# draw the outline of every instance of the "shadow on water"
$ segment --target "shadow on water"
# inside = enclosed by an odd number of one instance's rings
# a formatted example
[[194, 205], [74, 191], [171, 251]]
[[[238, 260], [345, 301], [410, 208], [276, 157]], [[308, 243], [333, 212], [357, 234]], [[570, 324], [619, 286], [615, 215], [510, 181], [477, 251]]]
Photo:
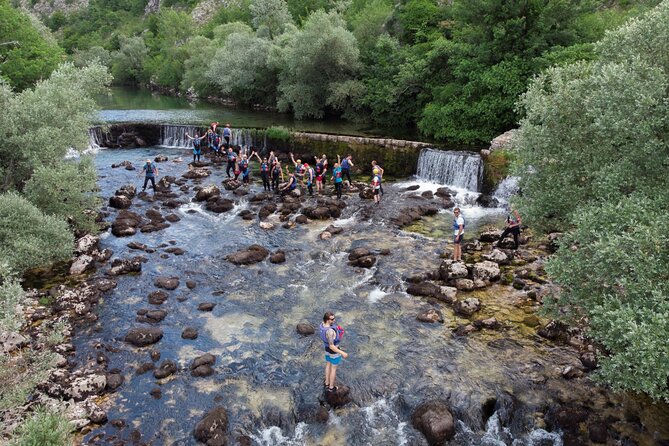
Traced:
[[[246, 434], [258, 445], [426, 445], [424, 437], [410, 426], [410, 411], [428, 398], [447, 398], [458, 421], [453, 444], [526, 445], [563, 444], [559, 434], [535, 423], [535, 415], [560, 402], [598, 397], [603, 410], [617, 400], [585, 380], [575, 383], [556, 378], [554, 369], [574, 359], [574, 352], [544, 343], [533, 329], [518, 323], [524, 313], [509, 287], [493, 286], [480, 296], [488, 312], [507, 322], [510, 329], [457, 338], [451, 332], [459, 320], [447, 306], [406, 295], [404, 275], [434, 269], [445, 246], [439, 238], [393, 229], [383, 218], [359, 219], [357, 205], [350, 205], [335, 224], [346, 228], [343, 234], [324, 241], [317, 236], [331, 221], [313, 222], [290, 229], [282, 229], [273, 215], [277, 230], [263, 231], [255, 221], [244, 221], [231, 212], [218, 215], [207, 212], [200, 204], [189, 202], [176, 211], [181, 220], [163, 231], [122, 238], [106, 235], [101, 243], [121, 259], [138, 254], [125, 246], [131, 240], [154, 248], [138, 277], [119, 277], [119, 286], [108, 294], [99, 309], [99, 322], [74, 338], [80, 363], [93, 358], [99, 348], [111, 350], [109, 369], [119, 368], [126, 381], [112, 398], [108, 411], [109, 420], [124, 419], [128, 426], [118, 430], [111, 422], [85, 435], [84, 442], [106, 444], [129, 437], [136, 428], [146, 444], [187, 445], [196, 444], [191, 431], [207, 410], [218, 404], [228, 409], [231, 431]], [[331, 412], [326, 424], [297, 422], [299, 408], [322, 404], [322, 344], [318, 336], [301, 337], [294, 331], [297, 323], [308, 322], [316, 326], [327, 310], [333, 310], [347, 331], [342, 345], [351, 355], [339, 369], [338, 379], [350, 386], [354, 403]], [[140, 375], [135, 372], [141, 363], [150, 362], [150, 348], [135, 348], [121, 341], [129, 328], [142, 325], [134, 320], [138, 309], [152, 307], [147, 300], [157, 276], [178, 276], [182, 282], [162, 306], [169, 314], [160, 324], [165, 336], [154, 348], [180, 366], [177, 374], [158, 382], [150, 372]], [[189, 150], [154, 148], [131, 150], [100, 150], [96, 156], [102, 194], [108, 197], [123, 184], [139, 183], [136, 173], [109, 167], [127, 158], [138, 166], [146, 158], [165, 152], [171, 160], [159, 165], [161, 175], [181, 176], [187, 165], [171, 161], [175, 156], [188, 160]], [[266, 262], [239, 268], [223, 259], [226, 255], [254, 243], [286, 251], [287, 262], [278, 266]], [[372, 269], [362, 270], [347, 265], [347, 250], [360, 246], [391, 250]], [[195, 379], [188, 370], [193, 359], [206, 352], [216, 355], [215, 376]], [[416, 320], [417, 313], [436, 306], [445, 314], [445, 324], [425, 325]], [[399, 210], [403, 184], [387, 186], [386, 212]], [[225, 172], [214, 167], [212, 174], [202, 184], [221, 183]], [[197, 340], [183, 340], [180, 333], [188, 326], [200, 331]], [[143, 214], [152, 204], [135, 199], [132, 210]], [[175, 245], [186, 251], [181, 257], [167, 254], [164, 249]], [[215, 302], [212, 312], [197, 312], [198, 303]], [[157, 400], [149, 394], [157, 387], [163, 396]], [[198, 285], [190, 291], [184, 281], [193, 280]], [[249, 207], [244, 197], [236, 210]], [[663, 420], [654, 413], [643, 420]], [[346, 199], [357, 204], [357, 195]]]

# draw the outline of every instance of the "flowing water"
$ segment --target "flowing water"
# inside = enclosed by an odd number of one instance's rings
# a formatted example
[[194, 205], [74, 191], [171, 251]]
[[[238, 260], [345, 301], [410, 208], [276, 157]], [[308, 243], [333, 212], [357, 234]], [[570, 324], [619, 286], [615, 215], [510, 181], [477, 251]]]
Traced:
[[[109, 419], [124, 419], [129, 426], [118, 430], [110, 422], [85, 435], [84, 444], [107, 444], [133, 438], [135, 428], [148, 445], [194, 445], [192, 429], [206, 411], [219, 404], [228, 410], [231, 432], [247, 435], [257, 445], [426, 445], [424, 437], [411, 426], [410, 413], [419, 403], [432, 398], [447, 399], [457, 421], [453, 445], [563, 445], [561, 433], [535, 421], [538, 413], [567, 402], [597, 407], [602, 418], [614, 413], [624, 429], [634, 430], [637, 419], [646, 429], [638, 436], [649, 445], [657, 438], [669, 438], [665, 417], [642, 401], [594, 387], [588, 379], [566, 381], [555, 371], [575, 360], [574, 350], [541, 340], [522, 320], [535, 309], [516, 290], [498, 285], [476, 293], [483, 303], [482, 317], [496, 316], [507, 329], [455, 338], [451, 330], [464, 321], [445, 305], [405, 294], [405, 275], [437, 268], [445, 245], [438, 231], [397, 230], [388, 222], [407, 201], [406, 184], [420, 184], [422, 191], [438, 187], [432, 182], [385, 184], [386, 196], [378, 208], [354, 195], [345, 196], [349, 205], [337, 221], [315, 221], [289, 229], [282, 228], [276, 215], [269, 218], [278, 228], [270, 231], [260, 230], [257, 221], [244, 221], [235, 214], [252, 206], [246, 198], [222, 192], [238, 202], [234, 211], [218, 215], [206, 211], [200, 203], [189, 202], [194, 192], [185, 192], [185, 204], [175, 211], [182, 220], [161, 231], [122, 239], [107, 234], [100, 244], [113, 250], [116, 259], [138, 255], [125, 245], [132, 240], [154, 248], [140, 275], [119, 277], [119, 286], [107, 294], [99, 309], [99, 322], [76, 335], [77, 357], [81, 363], [93, 359], [99, 350], [108, 352], [110, 369], [119, 368], [126, 381], [111, 398], [107, 409]], [[351, 355], [339, 368], [338, 380], [350, 386], [353, 402], [342, 409], [330, 410], [326, 424], [298, 422], [301, 408], [322, 404], [323, 354], [319, 336], [302, 337], [295, 332], [296, 323], [307, 322], [317, 326], [324, 312], [332, 310], [347, 331], [341, 346]], [[158, 383], [150, 373], [136, 375], [135, 368], [149, 359], [150, 348], [135, 348], [121, 341], [129, 328], [142, 325], [134, 320], [138, 309], [152, 307], [146, 302], [156, 276], [178, 276], [182, 283], [161, 307], [170, 313], [159, 325], [166, 335], [154, 348], [160, 350], [161, 358], [177, 361], [179, 372]], [[140, 166], [143, 160], [164, 152], [171, 160], [159, 165], [161, 175], [179, 176], [188, 169], [185, 162], [172, 162], [180, 157], [188, 160], [189, 151], [172, 147], [126, 150], [99, 150], [96, 155], [101, 193], [107, 197], [124, 184], [140, 184], [135, 172], [109, 167], [126, 159]], [[224, 256], [254, 243], [286, 253], [287, 262], [278, 266], [266, 262], [238, 268], [225, 260]], [[499, 219], [502, 210], [482, 210], [473, 204], [477, 193], [458, 188], [456, 198], [468, 220], [468, 231]], [[367, 271], [347, 265], [347, 250], [361, 246], [391, 251]], [[194, 379], [187, 369], [193, 358], [208, 352], [217, 356], [214, 377]], [[445, 324], [426, 325], [415, 320], [418, 313], [436, 306], [445, 315]], [[324, 241], [317, 238], [321, 231], [331, 223], [344, 228], [344, 233]], [[180, 334], [185, 327], [197, 327], [200, 336], [195, 340], [183, 340]], [[226, 174], [215, 167], [212, 175], [200, 184], [219, 184]], [[154, 205], [135, 198], [132, 210], [141, 214]], [[201, 302], [215, 302], [214, 311], [207, 313], [196, 311]], [[174, 245], [187, 251], [181, 257], [165, 253], [165, 249]], [[159, 386], [163, 398], [153, 399], [148, 392]], [[186, 279], [197, 282], [195, 290], [185, 288]], [[620, 416], [622, 403], [630, 417]], [[262, 186], [254, 184], [251, 191], [260, 192]], [[452, 218], [446, 210], [440, 218]]]
[[483, 170], [483, 164], [479, 155], [471, 152], [455, 151], [446, 151], [426, 148], [422, 150], [419, 158], [416, 176], [422, 179], [435, 182], [439, 184], [453, 186], [473, 191], [479, 191]]

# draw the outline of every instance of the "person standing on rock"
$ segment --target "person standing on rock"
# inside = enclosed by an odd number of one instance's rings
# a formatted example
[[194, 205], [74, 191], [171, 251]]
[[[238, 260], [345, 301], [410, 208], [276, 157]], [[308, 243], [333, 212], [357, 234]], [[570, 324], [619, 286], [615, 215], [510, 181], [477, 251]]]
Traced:
[[242, 180], [243, 184], [248, 184], [250, 183], [249, 172], [250, 174], [249, 161], [246, 156], [247, 155], [242, 155], [241, 159], [239, 163], [239, 171], [241, 172], [242, 176]]
[[151, 159], [147, 159], [138, 176], [141, 176], [142, 173], [145, 173], [145, 177], [144, 184], [142, 189], [143, 193], [146, 189], [148, 183], [150, 180], [155, 195], [155, 178], [158, 174], [158, 170], [157, 166], [153, 163]]
[[379, 171], [378, 169], [373, 169], [374, 176], [371, 183], [371, 185], [374, 196], [374, 200], [377, 205], [380, 204], [381, 194], [380, 190], [381, 188], [381, 183]]
[[457, 207], [453, 209], [454, 214], [453, 227], [454, 233], [453, 244], [454, 242], [453, 260], [457, 262], [461, 262], [462, 250], [462, 240], [464, 235], [465, 223], [463, 216], [461, 214], [460, 208]]
[[327, 391], [331, 392], [337, 390], [336, 381], [337, 366], [341, 363], [342, 358], [346, 359], [349, 355], [338, 347], [343, 335], [343, 329], [336, 324], [335, 316], [333, 312], [326, 312], [323, 317], [323, 321], [320, 325], [320, 336], [324, 344], [326, 365], [325, 368], [325, 374], [324, 385]]
[[223, 129], [223, 137], [226, 142], [225, 143], [225, 147], [227, 151], [230, 147], [230, 141], [232, 136], [232, 132], [229, 123], [227, 123]]
[[231, 170], [235, 173], [236, 167], [236, 162], [237, 156], [235, 152], [234, 152], [232, 148], [226, 147], [227, 153], [227, 164], [226, 173], [228, 178], [231, 178], [230, 171]]
[[306, 163], [305, 162], [304, 167], [306, 172], [305, 174], [307, 187], [309, 192], [310, 196], [313, 196], [313, 184], [315, 177], [315, 173], [313, 168], [311, 167]]
[[501, 235], [498, 241], [495, 245], [498, 246], [507, 235], [512, 234], [515, 244], [514, 249], [518, 250], [519, 244], [520, 227], [522, 222], [519, 213], [515, 209], [511, 209], [511, 212], [507, 216], [506, 222], [507, 226]]
[[200, 137], [197, 132], [196, 132], [194, 137], [191, 137], [187, 132], [185, 135], [188, 139], [192, 140], [193, 144], [193, 162], [197, 161], [199, 162], [200, 161], [201, 151], [201, 142], [207, 135], [205, 134]]
[[[319, 160], [316, 156], [314, 158], [316, 162], [315, 169], [317, 192], [322, 195], [323, 191], [323, 184], [325, 179], [326, 171], [326, 167], [322, 159]], [[327, 162], [327, 160], [324, 161]]]
[[377, 160], [372, 160], [371, 163], [373, 174], [374, 170], [378, 170], [379, 184], [380, 188], [379, 188], [381, 196], [385, 195], [383, 190], [382, 183], [382, 178], [384, 173], [384, 169], [375, 161]]
[[332, 177], [334, 184], [338, 200], [341, 199], [342, 195], [343, 178], [342, 177], [342, 170], [339, 163], [335, 163]]
[[253, 153], [259, 161], [260, 163], [260, 175], [263, 183], [263, 187], [266, 192], [271, 190], [270, 183], [270, 165], [267, 158], [265, 157], [261, 159], [259, 155], [255, 152]]
[[349, 155], [342, 160], [340, 161], [339, 156], [338, 154], [338, 162], [341, 162], [340, 163], [342, 174], [343, 177], [346, 177], [348, 185], [349, 186], [347, 186], [350, 190], [352, 182], [350, 174], [350, 168], [354, 166], [352, 162], [352, 155], [349, 154]]
[[281, 165], [281, 163], [276, 159], [271, 171], [271, 176], [272, 188], [275, 192], [279, 192], [279, 184], [284, 181], [283, 171]]

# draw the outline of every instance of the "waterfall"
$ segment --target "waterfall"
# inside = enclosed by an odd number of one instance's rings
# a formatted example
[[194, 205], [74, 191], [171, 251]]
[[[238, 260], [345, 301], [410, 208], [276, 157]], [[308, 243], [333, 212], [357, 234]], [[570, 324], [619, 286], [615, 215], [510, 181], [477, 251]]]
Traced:
[[97, 149], [101, 147], [104, 142], [104, 135], [101, 127], [95, 126], [88, 129], [89, 137], [89, 148], [93, 149]]
[[[190, 139], [186, 137], [186, 133], [193, 137], [196, 132], [201, 136], [206, 132], [205, 128], [197, 126], [179, 125], [163, 125], [161, 128], [160, 145], [170, 147], [192, 148], [192, 143]], [[203, 147], [205, 144], [203, 141]]]
[[416, 176], [422, 179], [448, 185], [462, 188], [473, 191], [479, 191], [482, 177], [483, 166], [480, 156], [471, 152], [451, 151], [444, 151], [426, 148], [421, 151], [418, 162], [418, 167]]
[[[193, 137], [196, 131], [201, 137], [207, 129], [203, 127], [184, 125], [166, 125], [161, 126], [160, 145], [170, 147], [192, 148], [192, 141], [186, 137], [186, 133]], [[232, 137], [229, 143], [236, 149], [240, 147], [247, 149], [253, 146], [255, 151], [259, 152], [263, 151], [266, 145], [266, 140], [261, 140], [259, 133], [260, 131], [256, 129], [240, 128], [238, 129], [232, 129]], [[218, 134], [222, 136], [222, 128], [218, 127]], [[207, 144], [203, 140], [203, 146]]]
[[512, 196], [517, 194], [519, 190], [519, 182], [520, 178], [516, 176], [509, 176], [502, 180], [499, 184], [493, 195], [500, 203], [507, 204]]

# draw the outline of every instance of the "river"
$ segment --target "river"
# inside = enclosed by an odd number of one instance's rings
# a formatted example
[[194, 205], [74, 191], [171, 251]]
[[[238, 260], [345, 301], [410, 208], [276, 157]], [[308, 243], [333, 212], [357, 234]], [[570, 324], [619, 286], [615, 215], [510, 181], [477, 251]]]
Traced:
[[[221, 184], [225, 169], [213, 167], [211, 176], [174, 191], [183, 204], [173, 211], [181, 220], [162, 231], [121, 238], [105, 233], [101, 245], [114, 251], [114, 258], [127, 258], [139, 253], [127, 247], [129, 241], [145, 244], [156, 251], [143, 254], [147, 259], [139, 276], [123, 276], [98, 309], [99, 322], [79, 332], [75, 338], [78, 360], [83, 363], [103, 351], [109, 358], [109, 369], [119, 369], [126, 381], [105, 404], [110, 422], [85, 434], [84, 444], [113, 444], [118, 441], [163, 445], [196, 445], [191, 430], [208, 410], [220, 404], [229, 412], [231, 445], [239, 435], [257, 445], [425, 445], [425, 439], [410, 423], [411, 411], [423, 401], [436, 398], [448, 401], [456, 420], [456, 434], [451, 445], [565, 445], [561, 431], [542, 419], [559, 407], [587, 407], [595, 420], [616, 419], [616, 432], [627, 432], [645, 446], [667, 436], [667, 414], [641, 399], [600, 389], [587, 378], [566, 381], [558, 371], [578, 359], [573, 348], [553, 344], [537, 336], [535, 328], [522, 322], [538, 308], [522, 292], [501, 284], [469, 294], [480, 299], [484, 307], [476, 318], [496, 316], [505, 329], [455, 337], [452, 329], [469, 322], [443, 304], [406, 294], [406, 276], [438, 267], [445, 244], [435, 222], [450, 223], [449, 210], [400, 231], [391, 224], [392, 217], [417, 195], [405, 187], [418, 183], [419, 193], [437, 186], [410, 180], [385, 185], [386, 194], [380, 207], [358, 198], [356, 194], [344, 195], [348, 205], [339, 219], [283, 228], [277, 214], [267, 218], [277, 229], [261, 230], [256, 218], [246, 222], [236, 214], [247, 209], [258, 209], [245, 197], [222, 191], [236, 202], [233, 211], [215, 215], [191, 200], [194, 185]], [[351, 355], [339, 368], [338, 380], [351, 387], [352, 403], [340, 409], [329, 408], [327, 422], [314, 422], [303, 414], [324, 404], [322, 387], [323, 361], [322, 344], [317, 335], [304, 337], [295, 332], [296, 323], [318, 325], [325, 311], [335, 311], [346, 332], [342, 345]], [[129, 328], [146, 324], [135, 321], [137, 311], [154, 307], [146, 301], [156, 276], [179, 276], [181, 283], [161, 307], [169, 314], [159, 325], [166, 335], [153, 349], [179, 364], [177, 374], [162, 380], [135, 371], [142, 363], [151, 362], [151, 348], [135, 348], [122, 341]], [[106, 198], [124, 184], [139, 184], [135, 172], [109, 167], [125, 159], [139, 165], [145, 158], [165, 153], [171, 161], [159, 164], [160, 175], [180, 176], [185, 170], [189, 152], [175, 147], [125, 150], [99, 150], [95, 156], [101, 192]], [[254, 243], [286, 253], [286, 262], [277, 266], [265, 261], [251, 266], [234, 266], [223, 257]], [[461, 191], [456, 198], [472, 221], [472, 235], [478, 225], [500, 220], [500, 210], [483, 210], [472, 204], [471, 192]], [[390, 251], [369, 270], [349, 266], [346, 253], [357, 246]], [[192, 378], [188, 367], [192, 360], [205, 352], [216, 355], [215, 374], [207, 378]], [[434, 307], [444, 313], [444, 324], [425, 324], [415, 320], [418, 313]], [[135, 199], [131, 210], [140, 214], [153, 207], [164, 214], [170, 211], [156, 203]], [[330, 223], [343, 228], [343, 233], [325, 241], [318, 236]], [[182, 340], [181, 333], [187, 326], [199, 330], [196, 340]], [[212, 312], [196, 311], [203, 301], [216, 304]], [[183, 248], [183, 256], [167, 252], [174, 247]], [[249, 188], [253, 194], [262, 191], [258, 182]], [[187, 279], [197, 283], [192, 291], [184, 285]], [[160, 399], [150, 395], [160, 388]]]

